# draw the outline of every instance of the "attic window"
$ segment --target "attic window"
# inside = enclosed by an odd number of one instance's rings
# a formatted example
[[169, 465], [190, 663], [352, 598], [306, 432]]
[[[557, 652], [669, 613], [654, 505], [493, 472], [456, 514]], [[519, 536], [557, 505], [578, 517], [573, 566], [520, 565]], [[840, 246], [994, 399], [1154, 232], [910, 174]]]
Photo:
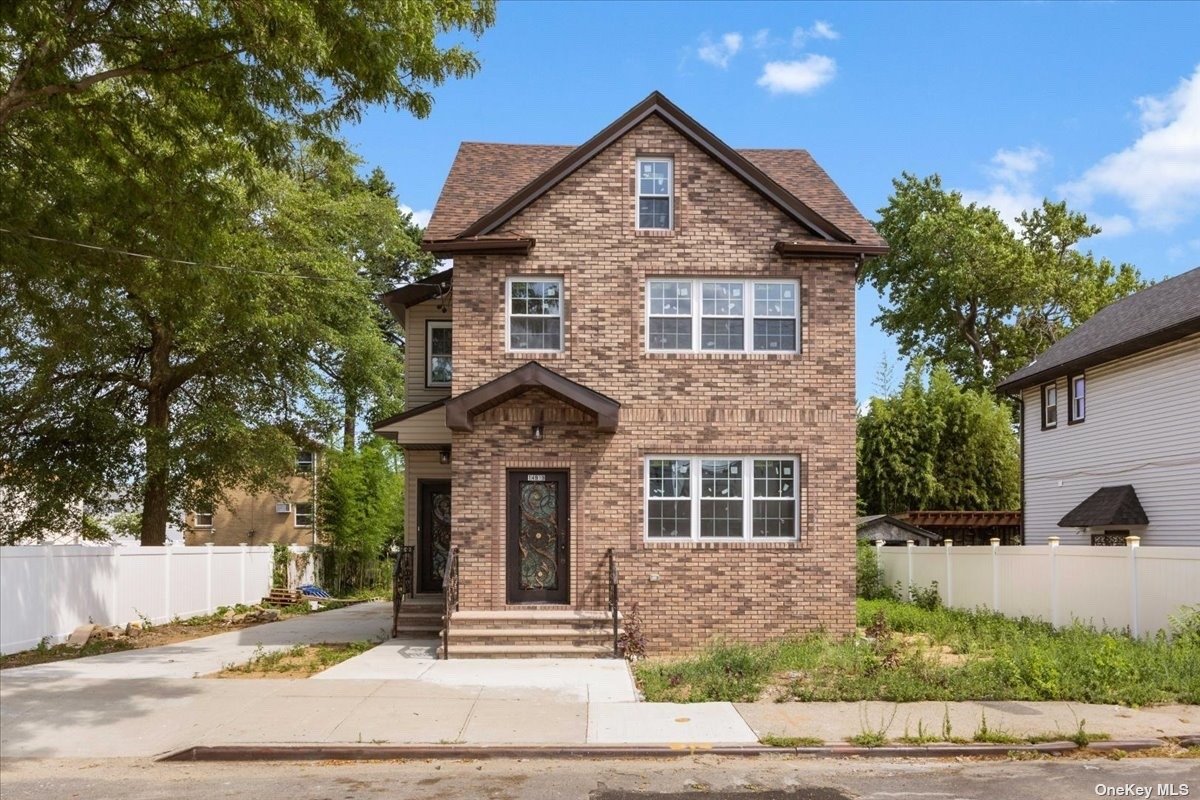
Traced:
[[668, 230], [672, 228], [673, 218], [673, 161], [667, 158], [638, 158], [637, 163], [637, 193], [638, 209], [637, 226], [639, 230]]

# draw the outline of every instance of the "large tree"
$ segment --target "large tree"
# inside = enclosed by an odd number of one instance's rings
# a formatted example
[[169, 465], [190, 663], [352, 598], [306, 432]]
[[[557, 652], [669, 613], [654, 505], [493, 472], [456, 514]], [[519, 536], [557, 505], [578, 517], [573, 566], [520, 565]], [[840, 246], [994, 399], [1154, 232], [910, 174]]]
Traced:
[[1082, 214], [1068, 209], [1064, 203], [1043, 202], [1042, 206], [1019, 216], [1012, 230], [993, 208], [965, 202], [960, 193], [943, 189], [939, 176], [920, 178], [906, 173], [893, 182], [894, 190], [877, 226], [890, 243], [890, 253], [865, 264], [858, 279], [875, 287], [885, 300], [877, 322], [898, 341], [902, 355], [924, 357], [945, 364], [957, 380], [974, 388], [988, 388], [1038, 355], [1041, 351], [1106, 305], [1142, 287], [1138, 271], [1129, 264], [1118, 265], [1079, 249], [1081, 242], [1101, 231]]
[[1019, 502], [1018, 444], [1008, 409], [989, 392], [961, 388], [944, 366], [927, 370], [919, 359], [907, 372], [900, 388], [889, 395], [872, 398], [865, 412], [858, 418], [857, 467], [858, 495], [862, 512], [870, 514], [923, 510], [994, 510], [1015, 508]]
[[[442, 35], [462, 27], [477, 34], [494, 20], [491, 0], [408, 0], [404, 3], [264, 0], [260, 3], [30, 1], [0, 9], [0, 282], [0, 486], [21, 497], [22, 512], [0, 523], [7, 538], [77, 524], [83, 511], [140, 498], [143, 544], [161, 544], [170, 512], [218, 496], [221, 486], [264, 486], [284, 469], [290, 436], [334, 416], [330, 397], [369, 396], [376, 388], [364, 376], [387, 350], [373, 296], [389, 263], [395, 279], [412, 265], [401, 239], [412, 231], [372, 181], [347, 181], [355, 166], [334, 134], [339, 121], [356, 119], [369, 104], [389, 104], [423, 117], [431, 109], [430, 87], [477, 70], [476, 56], [460, 45], [442, 46]], [[313, 360], [336, 358], [340, 374], [322, 374]]]

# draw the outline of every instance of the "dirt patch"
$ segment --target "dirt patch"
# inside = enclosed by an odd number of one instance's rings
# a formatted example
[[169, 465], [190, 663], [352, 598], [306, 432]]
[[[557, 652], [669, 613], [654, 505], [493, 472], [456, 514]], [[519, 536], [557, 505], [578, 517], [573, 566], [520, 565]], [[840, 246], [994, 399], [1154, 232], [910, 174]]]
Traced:
[[230, 664], [220, 671], [202, 677], [237, 679], [274, 679], [307, 678], [373, 648], [376, 643], [363, 641], [351, 643], [324, 643], [308, 645], [298, 645], [285, 650], [259, 651], [245, 664]]

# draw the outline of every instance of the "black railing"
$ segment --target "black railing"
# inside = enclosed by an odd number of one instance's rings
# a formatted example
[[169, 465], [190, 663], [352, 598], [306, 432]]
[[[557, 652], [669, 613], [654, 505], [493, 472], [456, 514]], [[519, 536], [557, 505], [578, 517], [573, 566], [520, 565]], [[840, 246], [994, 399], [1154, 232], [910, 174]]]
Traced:
[[414, 546], [401, 546], [398, 552], [393, 572], [393, 585], [392, 589], [393, 611], [392, 637], [396, 638], [398, 633], [399, 617], [404, 598], [414, 596]]
[[613, 548], [607, 548], [608, 569], [609, 603], [608, 609], [612, 618], [613, 642], [613, 656], [620, 658], [619, 612], [619, 590], [618, 571]]
[[443, 580], [444, 602], [443, 625], [442, 632], [443, 640], [442, 653], [443, 659], [448, 660], [451, 622], [452, 613], [458, 610], [459, 598], [459, 566], [460, 560], [458, 546], [451, 546], [445, 568]]

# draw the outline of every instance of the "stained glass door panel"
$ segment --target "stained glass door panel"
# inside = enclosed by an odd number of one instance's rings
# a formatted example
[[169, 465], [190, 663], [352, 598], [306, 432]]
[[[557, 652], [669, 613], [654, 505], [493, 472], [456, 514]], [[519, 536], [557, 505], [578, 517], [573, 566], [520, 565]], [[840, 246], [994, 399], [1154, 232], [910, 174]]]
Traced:
[[509, 505], [508, 592], [510, 602], [567, 602], [568, 554], [567, 474], [560, 472], [523, 472], [510, 472], [508, 501]]

